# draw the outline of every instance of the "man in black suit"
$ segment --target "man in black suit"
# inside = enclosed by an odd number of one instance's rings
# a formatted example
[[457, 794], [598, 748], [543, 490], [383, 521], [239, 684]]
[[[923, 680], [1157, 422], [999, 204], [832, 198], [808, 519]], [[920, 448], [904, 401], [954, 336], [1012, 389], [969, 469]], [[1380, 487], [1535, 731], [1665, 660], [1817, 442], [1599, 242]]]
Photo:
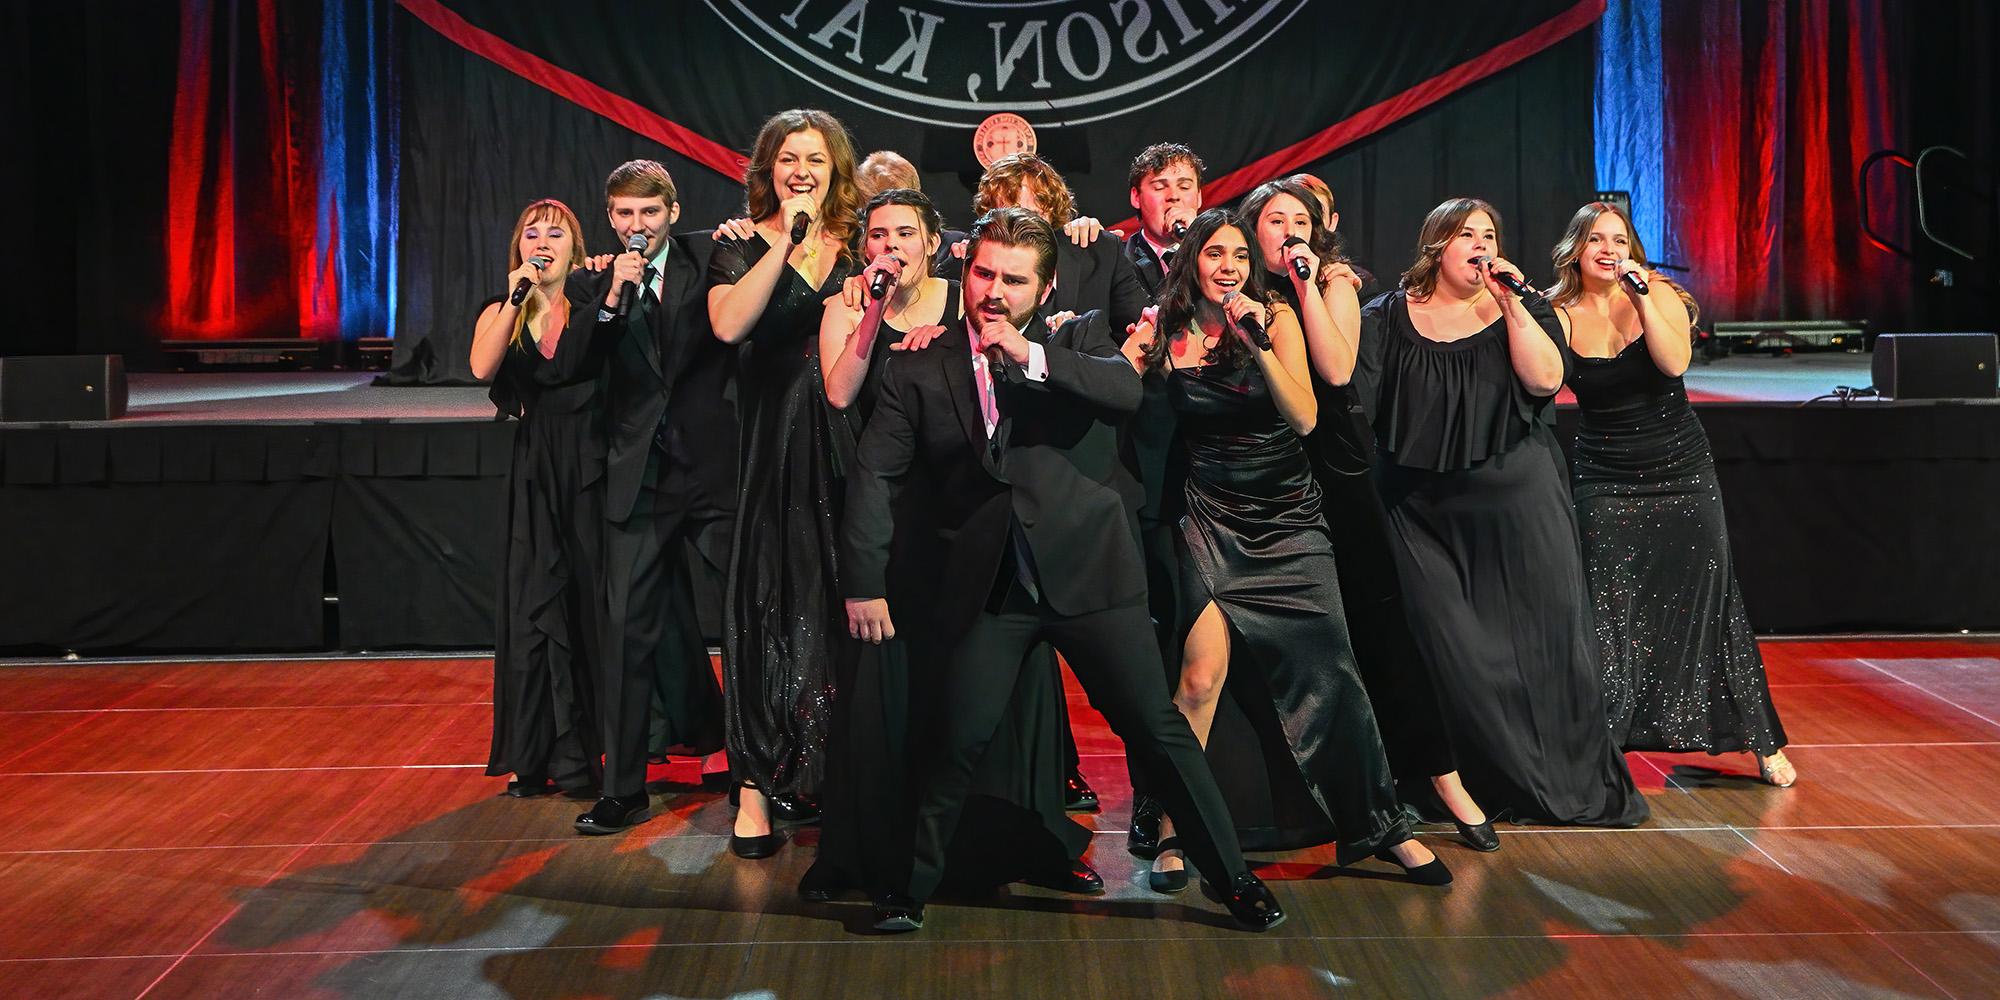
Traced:
[[849, 482], [843, 542], [850, 633], [874, 643], [893, 636], [895, 626], [884, 594], [895, 498], [907, 488], [924, 497], [953, 576], [936, 601], [938, 633], [956, 637], [943, 661], [942, 735], [920, 800], [910, 895], [878, 901], [877, 928], [910, 931], [922, 926], [924, 900], [936, 889], [978, 758], [995, 731], [1031, 647], [1046, 640], [1060, 650], [1129, 752], [1145, 759], [1155, 787], [1197, 863], [1242, 925], [1262, 931], [1284, 918], [1273, 897], [1243, 860], [1227, 810], [1197, 741], [1170, 699], [1150, 637], [1131, 477], [1117, 455], [1118, 424], [1140, 404], [1140, 377], [1118, 351], [1101, 312], [1088, 313], [1050, 331], [1041, 312], [1056, 265], [1057, 237], [1045, 218], [1022, 208], [999, 208], [983, 216], [973, 231], [964, 284], [966, 316], [924, 349], [891, 357]]
[[[1155, 375], [1145, 380], [1146, 394], [1140, 417], [1127, 428], [1126, 460], [1142, 483], [1144, 498], [1138, 513], [1149, 586], [1149, 607], [1170, 687], [1178, 682], [1181, 642], [1190, 623], [1178, 620], [1179, 557], [1176, 548], [1178, 496], [1167, 496], [1173, 476], [1168, 468], [1175, 431], [1174, 414], [1165, 399], [1165, 377]], [[1179, 243], [1179, 234], [1201, 209], [1204, 164], [1191, 148], [1179, 143], [1159, 143], [1145, 148], [1133, 160], [1128, 175], [1131, 203], [1141, 227], [1124, 241], [1124, 253], [1149, 300], [1156, 302]], [[1135, 758], [1127, 760], [1133, 793], [1133, 807], [1127, 842], [1129, 851], [1147, 860], [1158, 854], [1162, 815], [1160, 803], [1148, 794], [1143, 767]], [[1123, 340], [1123, 327], [1114, 329], [1114, 337]]]
[[606, 635], [597, 693], [606, 757], [601, 799], [574, 823], [579, 833], [616, 833], [651, 817], [645, 781], [650, 742], [682, 754], [707, 755], [724, 746], [721, 696], [694, 610], [691, 552], [719, 571], [726, 556], [735, 489], [736, 417], [730, 398], [731, 353], [709, 333], [702, 287], [710, 242], [670, 235], [680, 210], [671, 176], [657, 161], [637, 160], [619, 166], [606, 181], [607, 214], [622, 243], [643, 234], [647, 249], [622, 253], [611, 265], [610, 286], [633, 295], [604, 377], [607, 434], [606, 487]]

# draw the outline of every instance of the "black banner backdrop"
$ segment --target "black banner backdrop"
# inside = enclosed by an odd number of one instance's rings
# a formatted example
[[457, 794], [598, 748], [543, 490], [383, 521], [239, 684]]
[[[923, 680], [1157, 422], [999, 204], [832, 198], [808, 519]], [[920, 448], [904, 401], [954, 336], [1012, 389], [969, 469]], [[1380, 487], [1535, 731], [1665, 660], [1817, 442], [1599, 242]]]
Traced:
[[[583, 0], [550, 9], [498, 0], [397, 0], [412, 20], [404, 22], [403, 217], [396, 381], [462, 381], [471, 311], [497, 281], [509, 223], [527, 200], [553, 194], [577, 207], [594, 247], [610, 248], [600, 210], [602, 175], [629, 156], [662, 158], [682, 188], [682, 228], [704, 228], [741, 210], [740, 167], [760, 123], [775, 110], [806, 105], [835, 112], [852, 132], [859, 152], [894, 148], [912, 159], [949, 220], [964, 225], [978, 171], [973, 131], [989, 114], [1015, 112], [1035, 127], [1040, 150], [1071, 182], [1081, 211], [1114, 224], [1129, 219], [1126, 168], [1138, 149], [1162, 139], [1188, 142], [1209, 164], [1208, 203], [1229, 202], [1262, 181], [1303, 168], [1342, 174], [1339, 157], [1489, 91], [1485, 106], [1430, 132], [1447, 146], [1402, 142], [1396, 162], [1367, 161], [1361, 190], [1334, 178], [1351, 247], [1355, 218], [1382, 186], [1419, 208], [1390, 219], [1360, 258], [1393, 274], [1426, 208], [1450, 194], [1483, 194], [1513, 213], [1508, 196], [1531, 192], [1534, 242], [1516, 241], [1513, 254], [1532, 273], [1559, 224], [1591, 188], [1588, 28], [1603, 11], [1603, 0], [1396, 4], [1350, 0], [1144, 0], [977, 2], [966, 0], [788, 0], [778, 3]], [[1493, 100], [1491, 92], [1553, 47], [1561, 65]]]

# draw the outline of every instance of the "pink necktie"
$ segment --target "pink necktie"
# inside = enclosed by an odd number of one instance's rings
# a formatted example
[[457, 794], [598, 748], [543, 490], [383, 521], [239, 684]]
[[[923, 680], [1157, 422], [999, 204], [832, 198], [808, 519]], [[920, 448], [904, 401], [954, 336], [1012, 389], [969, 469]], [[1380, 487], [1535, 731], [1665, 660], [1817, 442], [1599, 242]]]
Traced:
[[991, 359], [975, 349], [974, 356], [975, 375], [980, 397], [981, 412], [987, 436], [991, 438], [995, 432], [999, 419], [997, 400], [994, 390]]

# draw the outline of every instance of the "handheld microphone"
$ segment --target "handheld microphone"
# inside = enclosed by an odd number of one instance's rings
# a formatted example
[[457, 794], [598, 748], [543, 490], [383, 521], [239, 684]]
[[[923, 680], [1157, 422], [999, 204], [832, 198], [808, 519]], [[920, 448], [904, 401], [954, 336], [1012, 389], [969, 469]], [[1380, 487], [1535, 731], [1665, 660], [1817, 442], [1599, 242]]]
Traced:
[[[1272, 348], [1272, 343], [1260, 320], [1253, 316], [1246, 316], [1238, 320], [1230, 321], [1246, 334], [1252, 343], [1260, 350], [1268, 350]], [[1240, 296], [1239, 292], [1233, 290], [1225, 294], [1223, 304], [1227, 306]]]
[[789, 234], [791, 244], [796, 245], [802, 243], [805, 238], [810, 221], [809, 216], [802, 211], [796, 214], [792, 223]]
[[[638, 297], [637, 282], [626, 284], [621, 293], [615, 314], [622, 319], [629, 314], [632, 304]], [[628, 237], [625, 247], [626, 252], [644, 253], [650, 240], [645, 232], [639, 230]]]
[[1188, 227], [1185, 221], [1176, 219], [1170, 226], [1172, 237], [1177, 241], [1181, 240], [1186, 234]]
[[1640, 272], [1633, 271], [1620, 274], [1620, 279], [1633, 293], [1646, 296], [1649, 292], [1649, 284]]
[[[518, 280], [510, 295], [509, 300], [510, 305], [518, 307], [525, 300], [531, 285], [530, 278], [524, 277]], [[537, 255], [529, 258], [525, 262], [540, 271], [544, 270], [553, 262], [549, 257]]]
[[[1310, 281], [1312, 277], [1311, 267], [1303, 258], [1293, 258], [1291, 262], [1293, 271], [1301, 281]], [[1286, 237], [1280, 249], [1292, 247], [1294, 245], [1307, 245], [1305, 240], [1297, 236]]]
[[1508, 273], [1496, 273], [1491, 271], [1492, 258], [1485, 255], [1478, 255], [1471, 260], [1474, 264], [1490, 274], [1505, 287], [1522, 297], [1532, 297], [1540, 294], [1534, 287], [1514, 274]]
[[868, 291], [871, 300], [881, 300], [888, 294], [895, 279], [886, 269], [877, 269], [871, 278]]

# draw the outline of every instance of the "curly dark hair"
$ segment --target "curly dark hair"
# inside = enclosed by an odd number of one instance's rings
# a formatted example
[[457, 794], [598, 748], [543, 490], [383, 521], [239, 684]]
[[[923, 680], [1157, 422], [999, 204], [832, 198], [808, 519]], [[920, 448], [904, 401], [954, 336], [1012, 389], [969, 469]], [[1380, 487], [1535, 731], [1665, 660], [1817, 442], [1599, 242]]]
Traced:
[[[1224, 208], [1210, 208], [1197, 215], [1182, 238], [1175, 265], [1165, 277], [1158, 300], [1159, 306], [1153, 340], [1144, 351], [1145, 369], [1156, 370], [1167, 364], [1172, 336], [1192, 325], [1202, 302], [1207, 301], [1200, 290], [1198, 258], [1219, 230], [1234, 227], [1256, 255], [1254, 232], [1242, 218]], [[1248, 348], [1236, 336], [1225, 333], [1203, 358], [1205, 364], [1235, 367], [1253, 361]], [[1244, 296], [1268, 304], [1282, 304], [1282, 300], [1266, 287], [1262, 262], [1254, 259], [1251, 267], [1247, 268], [1239, 291]]]

